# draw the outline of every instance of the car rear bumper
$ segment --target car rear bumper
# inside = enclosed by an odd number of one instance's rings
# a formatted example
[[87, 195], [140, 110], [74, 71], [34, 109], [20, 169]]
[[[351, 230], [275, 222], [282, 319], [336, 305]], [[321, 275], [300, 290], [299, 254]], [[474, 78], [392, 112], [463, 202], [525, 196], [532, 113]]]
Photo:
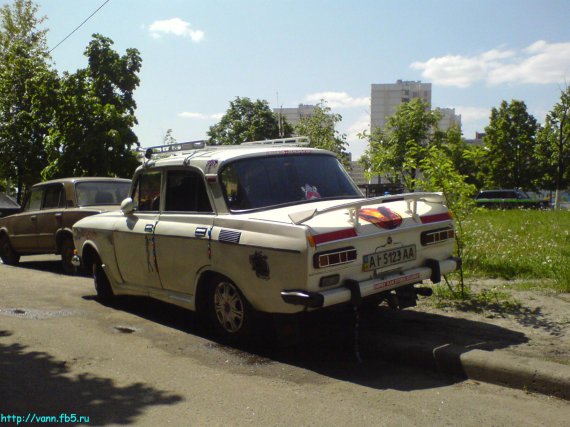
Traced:
[[457, 257], [451, 257], [442, 261], [428, 260], [424, 266], [406, 270], [400, 273], [391, 274], [381, 278], [376, 278], [360, 282], [353, 280], [346, 280], [341, 287], [317, 292], [295, 289], [281, 291], [281, 297], [286, 303], [304, 306], [308, 308], [322, 308], [349, 302], [355, 303], [363, 298], [376, 294], [398, 288], [402, 286], [417, 283], [429, 279], [434, 283], [440, 282], [441, 276], [459, 269], [461, 264], [461, 259]]

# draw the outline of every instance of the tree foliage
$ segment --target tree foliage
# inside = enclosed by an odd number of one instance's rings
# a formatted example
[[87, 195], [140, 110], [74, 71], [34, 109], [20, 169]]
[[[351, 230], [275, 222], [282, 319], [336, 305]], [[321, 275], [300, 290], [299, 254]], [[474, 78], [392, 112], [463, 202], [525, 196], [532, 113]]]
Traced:
[[528, 189], [535, 189], [535, 181], [538, 168], [535, 156], [536, 136], [539, 126], [535, 118], [527, 112], [527, 108], [524, 102], [517, 100], [513, 100], [509, 103], [503, 101], [498, 109], [494, 107], [491, 112], [489, 125], [485, 128], [485, 147], [487, 151], [485, 158], [485, 162], [488, 170], [486, 176], [486, 185], [490, 187], [509, 188], [518, 187]]
[[310, 115], [306, 117], [302, 117], [299, 122], [294, 126], [295, 134], [308, 137], [310, 141], [310, 146], [328, 150], [334, 152], [340, 160], [346, 160], [347, 156], [346, 149], [348, 145], [345, 134], [341, 134], [336, 128], [336, 125], [342, 121], [342, 116], [337, 113], [332, 113], [331, 108], [327, 106], [323, 99], [314, 109]]
[[570, 87], [566, 87], [566, 89], [561, 91], [560, 100], [547, 115], [544, 128], [539, 132], [538, 143], [537, 156], [543, 166], [541, 168], [544, 172], [544, 177], [539, 183], [542, 188], [556, 190], [556, 208], [560, 203], [560, 192], [566, 188], [570, 183]]
[[[369, 141], [369, 146], [365, 154], [363, 162], [367, 165], [371, 173], [387, 177], [394, 182], [403, 182], [409, 190], [413, 190], [418, 171], [417, 167], [426, 151], [420, 148], [427, 148], [442, 138], [437, 126], [442, 114], [431, 110], [428, 103], [418, 98], [409, 102], [400, 105], [393, 116], [389, 117], [384, 129], [375, 129], [370, 136], [365, 135]], [[410, 153], [415, 157], [411, 158]]]
[[216, 125], [211, 126], [207, 134], [209, 138], [209, 143], [213, 145], [234, 145], [244, 142], [278, 138], [291, 136], [292, 132], [291, 126], [287, 123], [280, 124], [277, 117], [270, 108], [268, 102], [264, 100], [260, 100], [252, 101], [249, 97], [237, 98], [230, 102], [230, 106], [222, 118]]
[[40, 179], [40, 172], [46, 164], [46, 157], [43, 144], [44, 139], [47, 134], [52, 109], [55, 102], [54, 90], [57, 82], [57, 75], [50, 65], [50, 58], [46, 43], [46, 29], [39, 29], [45, 18], [36, 16], [39, 7], [30, 0], [15, 0], [12, 5], [6, 5], [0, 8], [0, 154], [2, 158], [0, 172], [4, 178], [15, 179], [17, 187], [17, 200], [21, 201], [22, 194], [25, 189]]
[[140, 144], [132, 128], [137, 123], [135, 115], [136, 104], [132, 94], [139, 84], [138, 72], [141, 66], [141, 59], [136, 49], [128, 49], [123, 57], [112, 49], [113, 41], [96, 33], [84, 53], [88, 60], [88, 67], [71, 74], [64, 72], [57, 91], [58, 103], [55, 111], [54, 120], [45, 144], [48, 155], [49, 165], [42, 171], [42, 176], [46, 179], [68, 176], [131, 176], [137, 164], [132, 149]]

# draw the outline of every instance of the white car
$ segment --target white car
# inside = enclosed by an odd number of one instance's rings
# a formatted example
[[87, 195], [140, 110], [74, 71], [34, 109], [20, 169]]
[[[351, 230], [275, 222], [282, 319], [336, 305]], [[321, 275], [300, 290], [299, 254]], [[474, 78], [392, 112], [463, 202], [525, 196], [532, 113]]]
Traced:
[[344, 304], [359, 304], [362, 299], [378, 302], [385, 300], [401, 308], [414, 305], [418, 294], [429, 294], [429, 288], [413, 286], [429, 279], [436, 284], [444, 274], [457, 270], [461, 261], [453, 255], [454, 231], [452, 218], [440, 193], [412, 193], [366, 199], [357, 188], [332, 152], [306, 147], [306, 137], [248, 143], [237, 146], [207, 146], [201, 141], [148, 149], [154, 153], [134, 174], [130, 197], [124, 200], [120, 210], [82, 219], [72, 227], [76, 250], [75, 265], [82, 264], [93, 271], [96, 292], [103, 301], [120, 294], [148, 296], [207, 314], [221, 337], [230, 340], [243, 339], [251, 330], [253, 312], [292, 313]]

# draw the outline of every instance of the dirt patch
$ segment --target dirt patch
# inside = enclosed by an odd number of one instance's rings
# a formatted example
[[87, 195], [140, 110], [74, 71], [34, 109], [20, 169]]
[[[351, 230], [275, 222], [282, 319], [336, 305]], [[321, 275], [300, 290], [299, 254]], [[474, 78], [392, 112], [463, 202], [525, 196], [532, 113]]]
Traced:
[[[511, 281], [485, 279], [469, 281], [469, 285], [474, 292], [498, 292], [507, 294], [512, 298], [506, 303], [501, 301], [478, 305], [456, 305], [452, 307], [438, 307], [434, 297], [423, 299], [414, 310], [420, 312], [469, 320], [464, 326], [470, 330], [461, 330], [461, 322], [453, 325], [459, 329], [449, 332], [456, 336], [466, 335], [473, 336], [476, 332], [472, 328], [480, 328], [483, 337], [487, 325], [493, 325], [512, 332], [523, 334], [526, 339], [504, 346], [505, 350], [517, 355], [570, 365], [570, 293], [556, 293], [539, 289], [527, 290], [520, 290], [516, 283]], [[494, 336], [490, 339], [498, 341], [504, 339], [505, 343], [510, 339], [507, 333]]]

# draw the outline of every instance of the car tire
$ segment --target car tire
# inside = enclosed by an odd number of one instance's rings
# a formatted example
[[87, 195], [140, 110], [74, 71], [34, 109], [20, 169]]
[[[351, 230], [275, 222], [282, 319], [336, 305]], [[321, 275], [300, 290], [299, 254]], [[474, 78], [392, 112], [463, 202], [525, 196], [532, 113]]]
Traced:
[[74, 254], [75, 247], [72, 239], [68, 237], [62, 241], [60, 249], [63, 269], [65, 274], [72, 275], [76, 273], [76, 268], [71, 262], [72, 258]]
[[114, 293], [111, 286], [108, 278], [102, 266], [102, 262], [98, 256], [96, 256], [92, 265], [93, 278], [95, 289], [97, 294], [97, 298], [100, 302], [107, 303], [111, 302], [114, 298]]
[[209, 296], [208, 300], [209, 316], [216, 334], [221, 340], [231, 343], [235, 343], [244, 341], [251, 337], [253, 318], [253, 310], [246, 299], [236, 285], [231, 281], [224, 277], [217, 277], [212, 283], [209, 289]]
[[14, 266], [18, 264], [20, 259], [20, 255], [16, 252], [14, 250], [7, 235], [3, 234], [0, 238], [0, 257], [4, 264]]

